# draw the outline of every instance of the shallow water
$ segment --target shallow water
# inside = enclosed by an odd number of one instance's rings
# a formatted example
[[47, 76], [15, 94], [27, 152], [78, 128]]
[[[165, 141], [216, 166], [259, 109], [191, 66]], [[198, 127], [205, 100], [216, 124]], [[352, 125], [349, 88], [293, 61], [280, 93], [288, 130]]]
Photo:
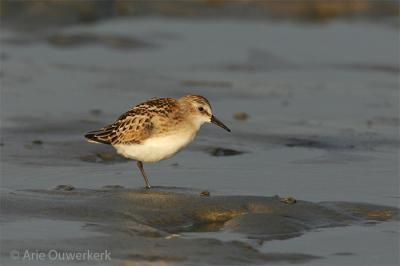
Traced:
[[[380, 24], [336, 22], [325, 24], [299, 24], [259, 21], [211, 20], [207, 21], [168, 19], [118, 19], [85, 26], [79, 25], [33, 35], [18, 33], [8, 29], [2, 30], [1, 119], [1, 186], [8, 191], [27, 189], [51, 189], [61, 184], [70, 184], [76, 187], [97, 189], [107, 185], [120, 185], [126, 187], [141, 187], [143, 183], [135, 164], [116, 157], [110, 147], [86, 143], [82, 136], [86, 131], [96, 129], [112, 121], [131, 106], [153, 96], [178, 96], [190, 93], [202, 94], [210, 100], [215, 114], [233, 130], [231, 134], [209, 125], [204, 125], [193, 144], [168, 161], [145, 165], [152, 185], [207, 190], [213, 195], [291, 196], [306, 201], [347, 201], [399, 206], [399, 126], [398, 33], [396, 29]], [[321, 260], [295, 261], [304, 264], [353, 265], [375, 260], [378, 253], [386, 264], [399, 264], [399, 257], [394, 245], [399, 233], [384, 233], [395, 230], [398, 221], [375, 226], [328, 229], [292, 239], [266, 242], [255, 247], [261, 251], [271, 250], [294, 253], [306, 253], [300, 242], [306, 240], [313, 256], [325, 257]], [[56, 35], [91, 36], [89, 43], [59, 46], [48, 39]], [[357, 240], [358, 245], [344, 245], [339, 240], [320, 246], [321, 239], [330, 239], [338, 234], [348, 238], [348, 242]], [[244, 152], [234, 156], [211, 156], [214, 148], [226, 148]], [[245, 112], [250, 116], [245, 122], [232, 118], [236, 112]], [[12, 226], [8, 235], [19, 239], [25, 234]], [[143, 46], [124, 47], [125, 40], [140, 40]], [[200, 237], [220, 238], [218, 233], [195, 233]], [[230, 235], [221, 237], [248, 242], [244, 236]], [[168, 263], [181, 263], [178, 257], [173, 257]], [[109, 35], [125, 37], [110, 41]], [[347, 256], [331, 255], [338, 252], [352, 255]], [[229, 263], [222, 256], [217, 263]], [[137, 253], [134, 261], [143, 258]], [[207, 245], [206, 241], [192, 245]], [[101, 152], [111, 156], [98, 156]]]

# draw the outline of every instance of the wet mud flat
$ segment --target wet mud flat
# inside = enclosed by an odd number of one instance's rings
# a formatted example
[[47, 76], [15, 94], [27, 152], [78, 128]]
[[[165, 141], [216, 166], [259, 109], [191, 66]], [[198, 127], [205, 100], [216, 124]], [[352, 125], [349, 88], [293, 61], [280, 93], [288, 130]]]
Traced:
[[[47, 251], [52, 248], [64, 251], [78, 250], [111, 251], [113, 262], [198, 265], [211, 264], [248, 264], [361, 265], [398, 264], [399, 235], [398, 224], [399, 175], [398, 52], [397, 27], [380, 24], [338, 21], [324, 24], [292, 24], [263, 21], [205, 21], [170, 19], [136, 19], [124, 18], [68, 27], [36, 33], [18, 32], [6, 28], [2, 33], [1, 70], [1, 197], [2, 265], [24, 263], [10, 259], [9, 252], [26, 248]], [[233, 131], [230, 135], [206, 124], [193, 143], [171, 159], [152, 165], [145, 165], [155, 189], [151, 191], [140, 190], [144, 184], [134, 163], [119, 157], [110, 146], [86, 144], [82, 134], [111, 122], [133, 105], [152, 97], [179, 97], [186, 94], [201, 94], [209, 99], [215, 112]], [[276, 194], [297, 199], [271, 197]]]
[[[399, 212], [397, 208], [370, 204], [343, 202], [326, 202], [314, 203], [300, 200], [286, 201], [279, 197], [211, 195], [194, 189], [159, 187], [150, 190], [138, 189], [128, 189], [118, 186], [110, 186], [96, 190], [75, 188], [71, 186], [60, 186], [52, 190], [33, 190], [3, 191], [1, 198], [2, 228], [6, 233], [8, 227], [16, 229], [19, 225], [22, 234], [31, 231], [21, 238], [2, 236], [2, 260], [13, 265], [22, 261], [6, 259], [11, 251], [36, 250], [47, 252], [53, 249], [60, 251], [77, 250], [99, 252], [106, 250], [111, 253], [112, 262], [143, 262], [182, 263], [190, 265], [218, 264], [233, 265], [288, 263], [302, 263], [313, 260], [320, 260], [324, 258], [310, 254], [273, 252], [260, 252], [259, 248], [264, 242], [298, 237], [318, 228], [342, 227], [352, 225], [371, 226], [382, 222], [399, 219]], [[224, 240], [190, 235], [193, 233], [207, 233], [216, 232], [234, 235], [237, 240]], [[71, 230], [70, 223], [78, 223], [78, 229]], [[40, 237], [40, 233], [44, 226], [47, 237]]]

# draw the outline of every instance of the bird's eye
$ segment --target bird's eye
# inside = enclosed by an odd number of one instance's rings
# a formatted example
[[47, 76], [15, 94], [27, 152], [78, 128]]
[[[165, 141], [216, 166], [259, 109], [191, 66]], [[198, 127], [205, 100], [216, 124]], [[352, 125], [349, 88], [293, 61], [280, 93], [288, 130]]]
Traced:
[[204, 111], [204, 108], [202, 107], [198, 107], [198, 109], [200, 112]]

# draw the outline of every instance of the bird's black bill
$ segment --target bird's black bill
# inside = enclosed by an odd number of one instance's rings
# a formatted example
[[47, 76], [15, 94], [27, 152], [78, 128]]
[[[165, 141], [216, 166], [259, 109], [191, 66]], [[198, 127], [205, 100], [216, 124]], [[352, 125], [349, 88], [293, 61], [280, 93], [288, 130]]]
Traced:
[[231, 132], [231, 130], [219, 120], [214, 116], [212, 114], [211, 119], [211, 123], [212, 123], [224, 129], [229, 132]]

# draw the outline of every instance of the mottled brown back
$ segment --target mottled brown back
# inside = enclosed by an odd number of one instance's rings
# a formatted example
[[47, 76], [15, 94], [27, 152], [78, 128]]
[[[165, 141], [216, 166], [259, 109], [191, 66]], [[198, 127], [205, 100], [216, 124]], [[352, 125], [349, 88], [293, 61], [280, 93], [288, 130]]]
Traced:
[[113, 145], [118, 144], [129, 144], [134, 143], [139, 144], [151, 136], [155, 130], [152, 120], [155, 115], [159, 119], [169, 119], [169, 115], [178, 108], [177, 100], [170, 98], [153, 98], [146, 102], [140, 104], [134, 107], [122, 115], [112, 124], [98, 130], [89, 132], [84, 136], [91, 141], [100, 143]]

